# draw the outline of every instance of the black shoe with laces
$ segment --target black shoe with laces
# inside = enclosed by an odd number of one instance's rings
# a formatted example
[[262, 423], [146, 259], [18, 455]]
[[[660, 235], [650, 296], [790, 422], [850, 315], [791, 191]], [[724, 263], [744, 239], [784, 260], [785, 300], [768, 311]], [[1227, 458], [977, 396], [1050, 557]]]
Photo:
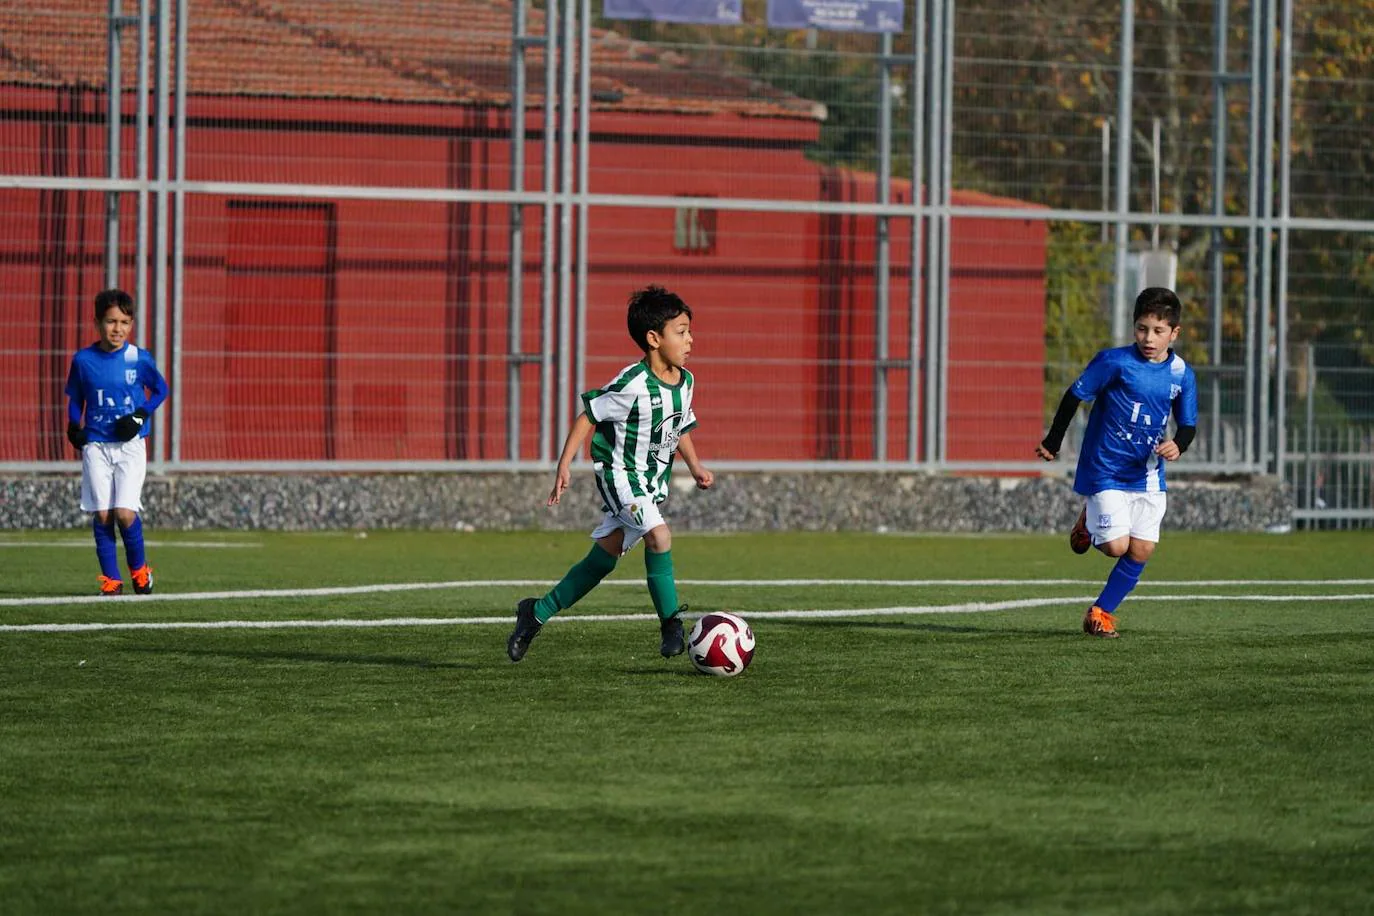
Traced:
[[672, 616], [660, 621], [661, 642], [660, 652], [663, 657], [670, 658], [682, 654], [685, 650], [684, 626], [681, 615], [687, 610], [687, 605], [683, 604]]
[[519, 662], [525, 655], [531, 642], [538, 634], [542, 626], [535, 613], [536, 598], [530, 597], [518, 601], [515, 628], [508, 639], [507, 652], [512, 662]]

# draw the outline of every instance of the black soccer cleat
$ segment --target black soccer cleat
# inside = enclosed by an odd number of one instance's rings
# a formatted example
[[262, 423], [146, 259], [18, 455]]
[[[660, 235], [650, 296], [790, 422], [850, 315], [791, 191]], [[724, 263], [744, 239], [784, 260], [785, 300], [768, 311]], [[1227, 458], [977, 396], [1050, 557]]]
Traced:
[[685, 650], [684, 626], [681, 615], [688, 607], [684, 604], [670, 617], [660, 621], [661, 642], [660, 653], [665, 658], [670, 658], [682, 654]]
[[507, 650], [511, 662], [519, 662], [525, 655], [531, 642], [538, 634], [542, 626], [535, 613], [536, 598], [530, 597], [518, 601], [515, 628], [508, 639]]

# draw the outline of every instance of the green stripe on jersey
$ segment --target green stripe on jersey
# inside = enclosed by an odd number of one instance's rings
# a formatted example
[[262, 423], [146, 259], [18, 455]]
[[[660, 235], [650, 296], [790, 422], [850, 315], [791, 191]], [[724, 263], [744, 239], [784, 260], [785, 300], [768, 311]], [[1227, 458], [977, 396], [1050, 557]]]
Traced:
[[640, 414], [638, 400], [631, 409], [625, 423], [624, 441], [621, 451], [627, 482], [633, 495], [642, 496], [646, 495], [640, 476], [636, 470], [636, 452], [640, 436], [639, 421]]

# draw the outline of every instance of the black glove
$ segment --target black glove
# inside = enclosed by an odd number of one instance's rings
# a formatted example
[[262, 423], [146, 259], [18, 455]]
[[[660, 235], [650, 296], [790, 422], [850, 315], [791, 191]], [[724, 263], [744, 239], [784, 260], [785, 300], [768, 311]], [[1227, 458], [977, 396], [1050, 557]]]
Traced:
[[148, 416], [148, 412], [144, 408], [139, 408], [132, 413], [118, 418], [114, 426], [114, 434], [121, 441], [128, 441], [139, 435]]
[[82, 450], [87, 441], [87, 434], [85, 429], [77, 423], [69, 422], [66, 433], [68, 439], [72, 446], [79, 451]]

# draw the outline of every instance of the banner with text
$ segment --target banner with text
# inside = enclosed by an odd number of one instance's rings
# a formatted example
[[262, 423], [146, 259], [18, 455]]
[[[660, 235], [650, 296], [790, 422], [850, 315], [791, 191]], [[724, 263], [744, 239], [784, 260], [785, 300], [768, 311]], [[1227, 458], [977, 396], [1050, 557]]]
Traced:
[[828, 30], [884, 33], [899, 33], [903, 30], [904, 0], [768, 0], [767, 7], [768, 26], [772, 28], [799, 29], [810, 28]]
[[742, 9], [742, 0], [604, 0], [603, 11], [605, 17], [615, 19], [648, 20], [680, 23], [737, 25], [741, 23]]

